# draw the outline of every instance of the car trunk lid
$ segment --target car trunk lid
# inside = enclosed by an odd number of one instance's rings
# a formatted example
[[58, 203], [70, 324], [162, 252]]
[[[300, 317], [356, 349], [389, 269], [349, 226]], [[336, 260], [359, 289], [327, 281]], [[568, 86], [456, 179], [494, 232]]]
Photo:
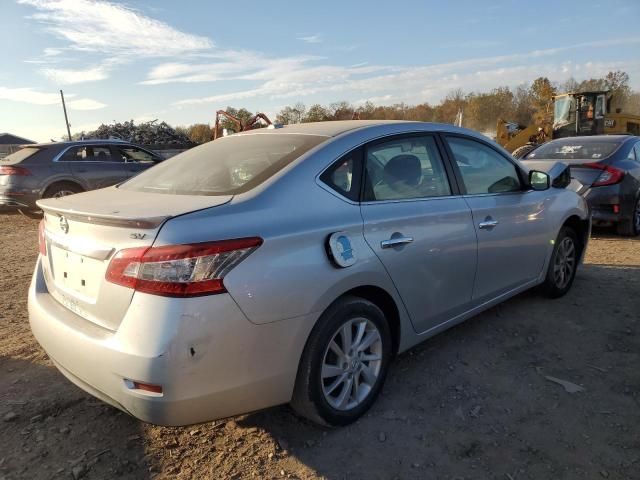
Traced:
[[224, 204], [231, 200], [232, 196], [191, 196], [125, 191], [114, 187], [55, 199], [42, 200], [38, 202], [44, 213], [44, 237], [47, 253], [42, 262], [45, 279], [49, 291], [53, 297], [70, 310], [89, 321], [110, 330], [116, 330], [124, 317], [134, 293], [133, 289], [107, 282], [105, 276], [110, 260], [117, 251], [127, 248], [151, 246], [164, 222], [171, 218], [187, 213]]
[[[602, 170], [589, 165], [595, 163], [593, 159], [573, 159], [551, 160], [538, 159], [534, 160], [524, 160], [523, 162], [528, 168], [548, 172], [556, 163], [561, 162], [569, 166], [572, 180], [568, 188], [581, 194], [588, 190], [598, 178], [601, 174]], [[607, 160], [596, 163], [603, 165], [607, 165]]]

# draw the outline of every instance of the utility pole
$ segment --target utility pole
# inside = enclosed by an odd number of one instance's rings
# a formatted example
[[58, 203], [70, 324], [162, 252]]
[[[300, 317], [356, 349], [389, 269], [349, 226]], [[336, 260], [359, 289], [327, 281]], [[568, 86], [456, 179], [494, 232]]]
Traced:
[[61, 89], [60, 92], [62, 103], [65, 118], [65, 122], [67, 130], [68, 136], [68, 140], [71, 141], [72, 139], [70, 131], [70, 126], [68, 120], [67, 112], [64, 97], [63, 91]]

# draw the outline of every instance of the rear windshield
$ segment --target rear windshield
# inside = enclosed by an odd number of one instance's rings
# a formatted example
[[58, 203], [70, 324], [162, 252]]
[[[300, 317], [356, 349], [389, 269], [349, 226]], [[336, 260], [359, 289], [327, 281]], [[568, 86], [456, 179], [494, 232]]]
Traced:
[[126, 190], [142, 191], [180, 195], [230, 195], [250, 190], [264, 181], [309, 150], [327, 139], [323, 136], [277, 133], [279, 134], [250, 134], [225, 137], [187, 151], [157, 165], [122, 184], [119, 188]]
[[609, 156], [619, 147], [619, 143], [607, 142], [596, 142], [592, 141], [582, 142], [578, 139], [573, 139], [572, 141], [550, 142], [542, 145], [526, 156], [525, 159], [550, 160], [575, 159], [592, 159], [596, 160], [603, 159]]
[[41, 148], [31, 147], [25, 147], [3, 158], [2, 161], [10, 161], [14, 163], [20, 162], [28, 158], [38, 152]]

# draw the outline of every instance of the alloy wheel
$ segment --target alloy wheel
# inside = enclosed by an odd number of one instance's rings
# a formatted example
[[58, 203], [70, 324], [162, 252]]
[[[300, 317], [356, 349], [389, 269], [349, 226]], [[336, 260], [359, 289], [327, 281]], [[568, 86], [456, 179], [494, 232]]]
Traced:
[[554, 261], [554, 278], [557, 288], [562, 289], [566, 287], [571, 280], [576, 264], [576, 251], [575, 244], [572, 238], [568, 237], [564, 237], [559, 244]]
[[382, 364], [383, 347], [381, 334], [375, 324], [366, 318], [359, 317], [347, 321], [334, 333], [324, 353], [321, 374], [322, 390], [325, 400], [336, 410], [350, 410], [361, 404], [370, 394], [380, 375]]
[[64, 189], [56, 192], [53, 196], [53, 198], [58, 198], [63, 197], [68, 195], [72, 195], [77, 192], [74, 192], [70, 190], [64, 190]]

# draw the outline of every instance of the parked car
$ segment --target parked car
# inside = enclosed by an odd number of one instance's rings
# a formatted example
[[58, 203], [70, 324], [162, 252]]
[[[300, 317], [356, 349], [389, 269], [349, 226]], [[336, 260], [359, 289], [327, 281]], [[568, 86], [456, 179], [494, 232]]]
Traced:
[[585, 137], [569, 137], [551, 141], [542, 145], [532, 152], [525, 156], [524, 163], [544, 170], [544, 162], [563, 162], [570, 165], [573, 181], [569, 188], [573, 189], [586, 198], [592, 212], [594, 226], [615, 226], [619, 234], [629, 236], [640, 235], [640, 137], [628, 135], [601, 135]]
[[414, 122], [338, 121], [263, 129], [229, 136], [187, 151], [115, 187], [37, 202], [45, 213], [40, 229], [40, 252], [29, 293], [29, 314], [32, 332], [62, 373], [83, 389], [142, 420], [163, 425], [184, 425], [233, 415], [289, 402], [299, 414], [322, 424], [343, 425], [355, 420], [370, 408], [382, 386], [393, 356], [456, 324], [526, 289], [539, 285], [552, 298], [569, 291], [589, 238], [590, 224], [586, 201], [561, 182], [564, 164], [547, 173], [528, 170], [503, 149], [475, 132], [452, 126]]
[[0, 206], [21, 208], [30, 211], [36, 209], [36, 201], [42, 198], [52, 198], [110, 186], [127, 179], [163, 160], [159, 155], [134, 144], [115, 140], [91, 140], [84, 141], [48, 143], [29, 145], [0, 160]]

